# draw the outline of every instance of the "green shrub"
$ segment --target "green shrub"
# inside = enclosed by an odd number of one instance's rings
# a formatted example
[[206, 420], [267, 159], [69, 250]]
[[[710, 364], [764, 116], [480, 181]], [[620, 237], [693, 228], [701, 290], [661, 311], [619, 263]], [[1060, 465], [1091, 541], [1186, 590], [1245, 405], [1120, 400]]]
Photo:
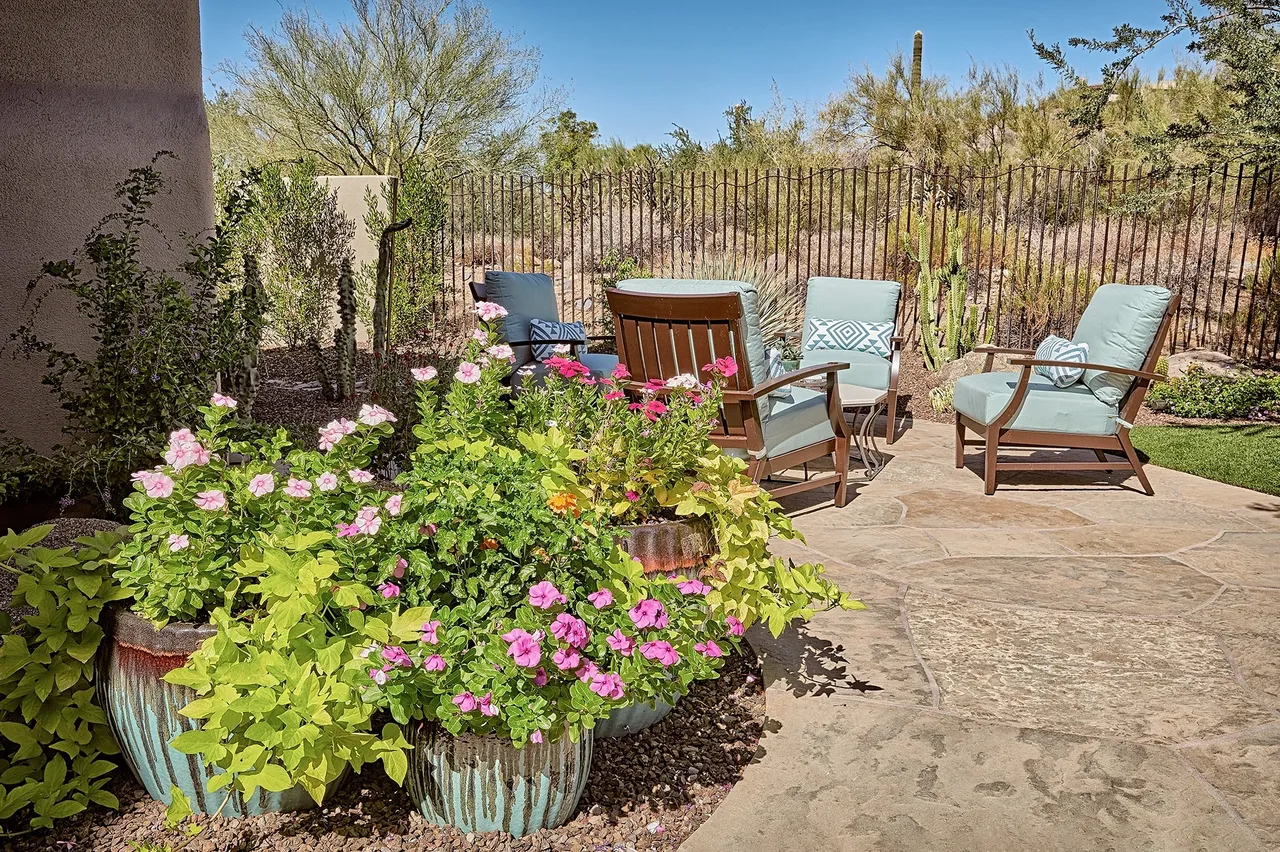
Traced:
[[1152, 386], [1148, 396], [1148, 404], [1181, 417], [1220, 419], [1262, 419], [1280, 414], [1280, 375], [1221, 376], [1207, 373], [1196, 364], [1192, 364], [1183, 376]]

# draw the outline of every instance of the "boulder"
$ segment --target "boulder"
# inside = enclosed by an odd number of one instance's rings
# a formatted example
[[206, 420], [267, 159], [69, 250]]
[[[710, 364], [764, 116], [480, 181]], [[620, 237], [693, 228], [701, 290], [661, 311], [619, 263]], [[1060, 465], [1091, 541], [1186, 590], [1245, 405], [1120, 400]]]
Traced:
[[[987, 355], [971, 352], [946, 365], [935, 374], [938, 386], [953, 383], [961, 377], [976, 374], [982, 372]], [[1011, 372], [1016, 370], [1010, 363], [1010, 356], [1002, 354], [997, 354], [994, 359], [992, 372]]]
[[1191, 349], [1166, 357], [1169, 379], [1178, 378], [1184, 375], [1189, 365], [1195, 363], [1208, 375], [1237, 375], [1248, 371], [1237, 360], [1223, 353], [1207, 349]]

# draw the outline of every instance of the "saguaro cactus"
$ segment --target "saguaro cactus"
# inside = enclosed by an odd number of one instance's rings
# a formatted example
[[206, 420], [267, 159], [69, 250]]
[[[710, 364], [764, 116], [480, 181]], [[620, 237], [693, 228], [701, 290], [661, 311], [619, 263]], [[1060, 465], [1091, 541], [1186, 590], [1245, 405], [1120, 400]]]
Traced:
[[913, 44], [913, 52], [910, 83], [910, 95], [913, 100], [918, 98], [922, 79], [923, 32], [917, 30], [914, 35]]

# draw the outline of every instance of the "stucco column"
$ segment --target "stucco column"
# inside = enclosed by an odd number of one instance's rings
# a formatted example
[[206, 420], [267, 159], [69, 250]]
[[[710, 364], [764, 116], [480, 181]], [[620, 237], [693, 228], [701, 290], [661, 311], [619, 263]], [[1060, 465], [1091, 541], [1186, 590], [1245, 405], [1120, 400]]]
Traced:
[[[182, 257], [182, 233], [199, 234], [213, 226], [213, 202], [210, 146], [203, 97], [198, 0], [55, 0], [51, 2], [3, 2], [0, 29], [0, 346], [0, 427], [42, 450], [61, 439], [62, 414], [48, 389], [39, 383], [45, 365], [14, 356], [9, 337], [25, 315], [26, 288], [45, 260], [70, 257], [96, 222], [114, 209], [113, 188], [131, 168], [146, 164], [158, 150], [172, 150], [178, 157], [161, 162], [166, 188], [153, 209], [153, 218], [173, 245], [148, 244], [145, 263], [172, 269]], [[85, 324], [69, 300], [56, 299], [46, 305], [39, 328], [62, 345], [80, 348], [90, 344]]]

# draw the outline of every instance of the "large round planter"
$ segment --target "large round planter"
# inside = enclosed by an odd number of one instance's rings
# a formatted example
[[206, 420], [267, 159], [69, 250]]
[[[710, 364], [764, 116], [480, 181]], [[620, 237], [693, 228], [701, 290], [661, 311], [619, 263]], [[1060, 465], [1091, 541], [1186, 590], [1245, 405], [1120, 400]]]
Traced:
[[[197, 696], [192, 689], [164, 682], [163, 675], [183, 665], [204, 640], [216, 634], [214, 626], [172, 623], [161, 629], [123, 607], [111, 607], [104, 611], [106, 636], [97, 661], [98, 696], [130, 769], [151, 798], [169, 804], [174, 785], [188, 797], [194, 810], [201, 813], [220, 812], [223, 817], [239, 817], [308, 809], [317, 804], [301, 786], [277, 794], [260, 789], [247, 799], [235, 792], [228, 798], [226, 788], [210, 793], [205, 782], [216, 773], [196, 755], [185, 755], [167, 745], [175, 736], [198, 725], [178, 712]], [[332, 794], [344, 778], [338, 778], [327, 791]]]
[[606, 717], [598, 721], [593, 730], [597, 738], [615, 738], [640, 732], [662, 720], [671, 712], [674, 706], [659, 698], [655, 698], [653, 704], [638, 702], [615, 709]]
[[566, 735], [551, 743], [529, 744], [519, 750], [506, 738], [465, 734], [455, 737], [435, 724], [426, 724], [419, 727], [409, 758], [407, 788], [410, 796], [428, 822], [469, 832], [503, 831], [518, 837], [564, 824], [572, 815], [587, 783], [593, 748], [593, 731], [584, 731], [576, 744]]
[[622, 528], [629, 534], [619, 538], [619, 545], [634, 559], [641, 563], [646, 574], [660, 574], [671, 576], [704, 570], [708, 559], [715, 552], [714, 541], [710, 525], [704, 518], [683, 518], [627, 526]]

